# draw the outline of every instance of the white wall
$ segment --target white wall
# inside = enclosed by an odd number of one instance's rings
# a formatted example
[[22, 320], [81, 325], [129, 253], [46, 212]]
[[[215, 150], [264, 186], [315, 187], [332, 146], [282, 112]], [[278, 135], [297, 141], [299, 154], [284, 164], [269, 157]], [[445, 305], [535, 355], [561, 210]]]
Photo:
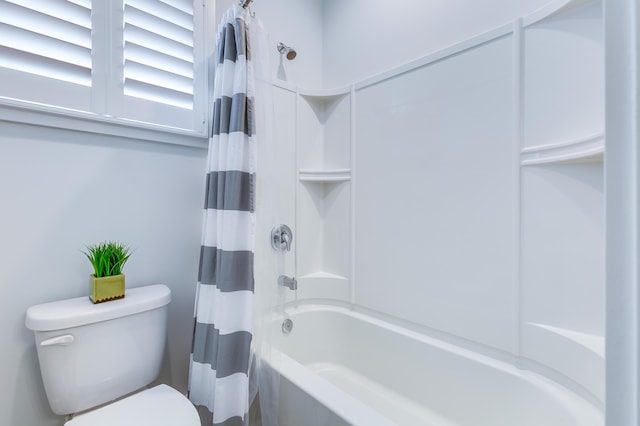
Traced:
[[0, 370], [5, 391], [0, 402], [0, 425], [60, 425], [63, 419], [52, 414], [43, 391], [32, 333], [24, 327], [25, 310], [31, 305], [88, 294], [88, 278], [92, 267], [81, 252], [85, 245], [107, 240], [118, 240], [130, 245], [135, 250], [124, 270], [128, 287], [164, 283], [172, 289], [172, 301], [169, 311], [169, 347], [161, 379], [185, 392], [192, 325], [192, 310], [197, 271], [204, 186], [205, 150], [3, 122], [0, 140], [0, 192], [2, 211], [0, 225], [2, 267], [0, 271], [0, 280], [2, 359]]
[[[278, 80], [291, 82], [306, 87], [318, 87], [322, 81], [323, 66], [322, 49], [322, 0], [255, 0], [250, 6], [263, 25], [268, 37], [268, 48], [271, 72]], [[279, 41], [293, 48], [298, 52], [295, 60], [290, 61], [280, 55], [276, 47]], [[215, 5], [218, 16], [231, 5], [237, 3], [237, 0], [218, 0]]]
[[529, 13], [547, 4], [550, 0], [434, 0], [427, 1], [411, 0], [381, 1], [359, 0], [324, 0], [324, 86], [329, 88], [342, 86], [382, 72], [502, 25], [510, 23], [516, 18]]
[[355, 185], [355, 303], [369, 309], [507, 351], [512, 347], [513, 278], [517, 252], [514, 243], [515, 204], [513, 156], [512, 63], [511, 37], [506, 37], [358, 91], [356, 96]]

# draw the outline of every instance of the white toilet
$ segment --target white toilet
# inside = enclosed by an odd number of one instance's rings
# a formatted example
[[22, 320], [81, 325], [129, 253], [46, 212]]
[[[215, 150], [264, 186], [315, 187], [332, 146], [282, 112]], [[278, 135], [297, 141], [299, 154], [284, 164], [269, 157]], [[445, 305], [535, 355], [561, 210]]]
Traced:
[[200, 420], [195, 408], [185, 396], [165, 384], [141, 390], [157, 378], [160, 370], [166, 340], [167, 308], [171, 298], [170, 288], [160, 284], [127, 290], [125, 298], [94, 305], [87, 296], [38, 305], [28, 308], [26, 316], [26, 326], [34, 332], [41, 372], [46, 393], [53, 412], [61, 416], [75, 413], [65, 426], [152, 426], [200, 426]]

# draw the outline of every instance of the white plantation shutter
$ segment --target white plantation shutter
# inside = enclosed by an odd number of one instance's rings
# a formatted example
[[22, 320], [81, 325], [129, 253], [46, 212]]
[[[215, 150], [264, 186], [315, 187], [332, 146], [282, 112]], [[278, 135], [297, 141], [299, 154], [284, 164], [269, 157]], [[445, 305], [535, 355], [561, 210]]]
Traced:
[[198, 118], [201, 124], [203, 118], [194, 107], [195, 54], [194, 43], [194, 11], [193, 2], [188, 0], [124, 0], [123, 31], [124, 51], [123, 55], [124, 77], [124, 110], [127, 117], [148, 122], [150, 115], [161, 117], [164, 125], [176, 126], [189, 120], [197, 120], [192, 125], [197, 126]]
[[33, 8], [35, 2], [16, 2], [5, 0], [0, 5], [0, 52], [0, 65], [6, 67], [88, 86], [91, 84], [91, 30], [90, 5], [88, 0], [82, 6], [65, 0], [54, 0], [44, 3], [40, 11]]
[[196, 70], [196, 62], [204, 66], [205, 60], [196, 61], [197, 54], [203, 57], [203, 37], [202, 4], [199, 0], [200, 10], [195, 9], [193, 0], [94, 0], [93, 9], [91, 0], [0, 0], [0, 98], [30, 102], [53, 107], [62, 107], [86, 112], [133, 125], [137, 123], [157, 125], [169, 130], [204, 132], [204, 70]]
[[92, 48], [91, 29], [91, 9], [90, 0], [0, 0], [0, 95], [40, 103], [55, 103], [60, 106], [84, 109], [89, 105], [89, 89], [91, 85], [91, 56]]
[[151, 2], [142, 0], [125, 0], [124, 10], [124, 94], [152, 100], [189, 109], [193, 106], [194, 51], [193, 46], [193, 6], [190, 2], [182, 1]]

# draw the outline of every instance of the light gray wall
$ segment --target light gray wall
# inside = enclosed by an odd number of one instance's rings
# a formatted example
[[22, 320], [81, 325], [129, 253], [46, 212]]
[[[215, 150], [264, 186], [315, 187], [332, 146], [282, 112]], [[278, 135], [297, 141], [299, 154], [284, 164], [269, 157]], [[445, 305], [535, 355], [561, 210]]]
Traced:
[[118, 240], [130, 245], [135, 251], [124, 269], [128, 287], [164, 283], [172, 289], [172, 302], [169, 309], [169, 347], [162, 379], [185, 392], [192, 320], [192, 308], [196, 280], [204, 186], [205, 150], [92, 134], [2, 122], [0, 141], [0, 195], [2, 210], [0, 225], [1, 288], [0, 337], [2, 341], [0, 372], [5, 388], [0, 404], [0, 425], [59, 425], [63, 420], [51, 413], [43, 391], [32, 333], [24, 327], [25, 310], [31, 305], [88, 294], [88, 277], [91, 272], [90, 264], [81, 252], [85, 245], [107, 240]]
[[382, 72], [464, 40], [499, 26], [510, 23], [516, 18], [531, 12], [549, 3], [550, 0], [433, 0], [426, 1], [410, 0], [381, 1], [359, 0], [324, 0], [324, 86], [329, 88], [342, 86]]
[[[267, 47], [270, 73], [278, 79], [294, 83], [303, 87], [310, 87], [317, 88], [322, 84], [323, 66], [323, 27], [322, 23], [323, 11], [323, 0], [255, 0], [251, 5], [251, 9], [262, 23], [268, 38]], [[298, 52], [295, 60], [287, 60], [280, 55], [276, 47], [278, 42], [282, 42], [287, 45], [292, 47]], [[231, 5], [237, 2], [236, 0], [217, 0], [216, 5], [216, 12], [219, 16]]]
[[[32, 333], [24, 327], [25, 310], [31, 305], [87, 294], [90, 265], [81, 252], [85, 245], [109, 239], [127, 242], [135, 251], [124, 271], [130, 287], [160, 283], [168, 285], [173, 293], [169, 313], [169, 341], [164, 367], [159, 380], [186, 392], [195, 286], [197, 275], [207, 150], [109, 136], [0, 122], [0, 265], [1, 328], [0, 372], [5, 388], [0, 404], [0, 425], [32, 426], [61, 425], [64, 419], [51, 413], [42, 385]], [[268, 32], [271, 74], [312, 87], [320, 86], [322, 78], [322, 1], [257, 0], [252, 7]], [[276, 47], [278, 40], [293, 45], [298, 51], [298, 59], [281, 63]], [[233, 1], [217, 1], [216, 9], [221, 12]], [[276, 128], [276, 137], [283, 133]]]

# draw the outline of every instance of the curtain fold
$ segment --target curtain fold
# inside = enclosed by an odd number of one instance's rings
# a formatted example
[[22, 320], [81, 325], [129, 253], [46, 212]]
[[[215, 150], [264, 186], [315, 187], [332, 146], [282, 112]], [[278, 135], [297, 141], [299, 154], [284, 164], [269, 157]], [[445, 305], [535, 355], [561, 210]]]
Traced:
[[250, 18], [249, 12], [235, 4], [225, 13], [218, 30], [214, 87], [213, 123], [208, 152], [203, 226], [194, 316], [195, 320], [189, 378], [189, 398], [198, 408], [204, 424], [225, 425], [248, 425], [249, 393], [249, 374], [253, 325], [255, 227], [255, 193], [256, 147], [253, 68], [248, 30]]

